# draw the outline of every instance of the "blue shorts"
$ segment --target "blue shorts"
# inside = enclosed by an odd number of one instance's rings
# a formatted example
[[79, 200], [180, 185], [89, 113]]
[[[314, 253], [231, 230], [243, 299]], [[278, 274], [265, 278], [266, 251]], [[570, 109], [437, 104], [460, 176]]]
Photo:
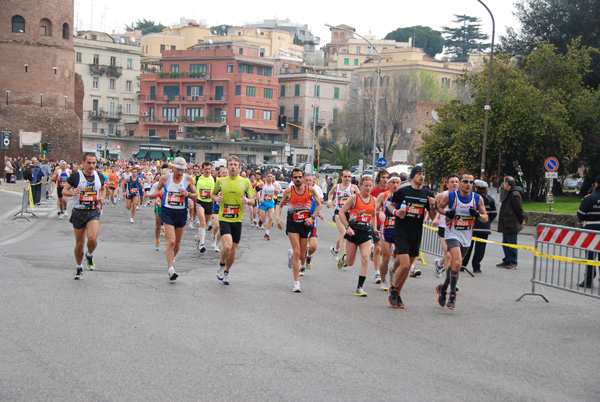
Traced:
[[267, 211], [270, 209], [274, 209], [275, 205], [275, 204], [273, 200], [269, 201], [265, 201], [261, 203], [260, 202], [259, 208], [260, 210]]
[[384, 233], [383, 240], [388, 243], [394, 243], [393, 237], [394, 231], [393, 229], [389, 230], [384, 230]]
[[187, 209], [173, 209], [163, 206], [162, 205], [161, 212], [161, 219], [164, 224], [173, 226], [176, 228], [186, 227], [188, 213]]
[[218, 216], [219, 208], [219, 204], [217, 202], [213, 202], [213, 214], [217, 214]]

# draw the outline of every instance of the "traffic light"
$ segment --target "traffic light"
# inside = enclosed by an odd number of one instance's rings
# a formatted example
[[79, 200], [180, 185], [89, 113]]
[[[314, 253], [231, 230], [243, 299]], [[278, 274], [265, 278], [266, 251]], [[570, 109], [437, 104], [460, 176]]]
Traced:
[[318, 170], [318, 161], [316, 158], [314, 161], [313, 159], [314, 172], [317, 172]]
[[33, 144], [33, 151], [38, 153], [40, 152], [41, 144], [38, 142]]
[[180, 157], [181, 155], [181, 150], [177, 150], [176, 153], [176, 157]]
[[46, 154], [48, 150], [48, 144], [47, 142], [43, 142], [42, 144], [41, 151], [44, 154]]
[[278, 115], [278, 127], [281, 128], [285, 128], [287, 125], [287, 116], [283, 115]]
[[168, 159], [173, 160], [174, 158], [175, 153], [173, 149], [170, 149], [170, 158]]
[[46, 143], [46, 153], [50, 153], [52, 149], [52, 143]]

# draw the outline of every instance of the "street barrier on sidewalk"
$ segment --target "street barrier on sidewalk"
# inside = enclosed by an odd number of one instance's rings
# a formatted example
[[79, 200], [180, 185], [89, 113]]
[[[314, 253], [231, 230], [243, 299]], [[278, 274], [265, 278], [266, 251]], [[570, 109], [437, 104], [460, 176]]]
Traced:
[[23, 189], [23, 194], [21, 207], [21, 211], [14, 215], [13, 220], [18, 219], [25, 219], [29, 221], [28, 217], [24, 216], [24, 214], [29, 214], [33, 217], [38, 218], [33, 211], [28, 210], [31, 204], [32, 206], [31, 189], [30, 191], [31, 184], [27, 180]]
[[598, 265], [597, 259], [600, 252], [600, 232], [563, 226], [541, 223], [537, 225], [534, 261], [532, 277], [532, 289], [530, 293], [526, 293], [520, 296], [517, 301], [528, 295], [539, 296], [548, 302], [544, 295], [535, 292], [535, 285], [538, 284], [564, 290], [575, 293], [600, 298], [600, 287], [594, 288], [593, 280], [590, 288], [579, 286], [580, 281], [586, 282], [586, 268], [595, 270]]

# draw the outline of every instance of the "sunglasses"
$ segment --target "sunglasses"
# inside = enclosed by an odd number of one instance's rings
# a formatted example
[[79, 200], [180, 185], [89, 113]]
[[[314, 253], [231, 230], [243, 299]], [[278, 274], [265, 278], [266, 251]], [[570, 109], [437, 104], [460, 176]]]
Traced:
[[345, 175], [341, 177], [347, 178], [351, 178], [353, 176], [349, 175]]
[[461, 180], [462, 183], [469, 184], [473, 184], [474, 182], [474, 180], [470, 180], [465, 179]]
[[302, 176], [293, 176], [293, 179], [301, 179], [304, 177]]

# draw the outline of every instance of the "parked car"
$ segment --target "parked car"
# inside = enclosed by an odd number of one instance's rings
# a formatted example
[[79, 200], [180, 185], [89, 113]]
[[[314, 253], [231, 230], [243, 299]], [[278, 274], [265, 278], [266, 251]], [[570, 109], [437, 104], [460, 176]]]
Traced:
[[279, 204], [282, 198], [283, 194], [283, 193], [289, 186], [289, 182], [283, 181], [278, 181], [278, 182], [282, 189], [284, 191], [281, 192], [277, 195], [276, 204], [277, 205]]
[[579, 179], [568, 178], [563, 181], [563, 190], [576, 190], [580, 189], [582, 184], [583, 184], [583, 179], [579, 178]]

